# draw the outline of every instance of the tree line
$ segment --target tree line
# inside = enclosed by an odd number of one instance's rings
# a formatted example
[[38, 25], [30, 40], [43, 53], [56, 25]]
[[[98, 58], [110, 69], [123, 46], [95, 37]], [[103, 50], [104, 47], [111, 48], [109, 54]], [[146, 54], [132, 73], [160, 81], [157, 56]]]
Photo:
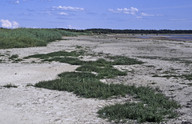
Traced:
[[87, 32], [99, 34], [111, 34], [115, 33], [124, 34], [192, 34], [192, 30], [170, 30], [166, 29], [158, 30], [146, 30], [140, 29], [142, 30], [134, 29], [127, 29], [123, 30], [115, 29], [102, 29], [98, 28], [88, 29], [83, 30], [69, 29], [65, 29], [59, 28], [62, 30], [66, 30], [74, 32]]

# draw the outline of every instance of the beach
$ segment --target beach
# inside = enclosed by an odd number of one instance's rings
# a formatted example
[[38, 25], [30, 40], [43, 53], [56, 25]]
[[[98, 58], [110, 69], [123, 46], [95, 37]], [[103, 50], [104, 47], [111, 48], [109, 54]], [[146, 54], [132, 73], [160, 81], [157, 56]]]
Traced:
[[[159, 88], [161, 92], [171, 99], [177, 101], [182, 107], [178, 109], [179, 117], [169, 120], [164, 123], [171, 124], [180, 124], [183, 122], [192, 122], [192, 81], [178, 76], [183, 75], [191, 74], [192, 70], [192, 42], [170, 40], [149, 38], [150, 39], [142, 39], [126, 34], [104, 34], [100, 35], [85, 36], [69, 37], [63, 37], [63, 40], [53, 42], [44, 47], [19, 48], [7, 49], [0, 49], [0, 56], [3, 61], [0, 64], [0, 123], [3, 124], [41, 124], [61, 124], [65, 123], [70, 124], [110, 124], [111, 122], [98, 117], [97, 111], [105, 106], [112, 104], [119, 103], [132, 100], [131, 96], [127, 98], [101, 100], [90, 98], [84, 98], [77, 96], [71, 92], [50, 90], [31, 86], [41, 81], [52, 80], [58, 78], [57, 75], [63, 72], [73, 72], [78, 66], [65, 63], [53, 62], [45, 62], [33, 63], [38, 59], [29, 59], [15, 63], [8, 58], [12, 55], [18, 55], [20, 59], [35, 54], [44, 54], [63, 50], [68, 51], [76, 50], [76, 46], [80, 46], [91, 53], [96, 53], [127, 56], [128, 57], [137, 59], [144, 62], [144, 64], [138, 65], [118, 65], [114, 68], [127, 71], [127, 75], [118, 77], [111, 79], [107, 79], [101, 80], [105, 83], [110, 83], [141, 86], [149, 86], [155, 88]], [[2, 87], [7, 84], [12, 84], [17, 86], [17, 88], [8, 88]], [[96, 59], [92, 56], [86, 56], [87, 59]]]

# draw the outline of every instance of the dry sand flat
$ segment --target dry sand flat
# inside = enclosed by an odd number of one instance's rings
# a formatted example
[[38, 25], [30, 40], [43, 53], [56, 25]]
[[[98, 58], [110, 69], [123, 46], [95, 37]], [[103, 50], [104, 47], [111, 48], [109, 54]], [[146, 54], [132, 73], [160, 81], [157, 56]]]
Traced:
[[[87, 47], [94, 52], [109, 53], [113, 55], [123, 55], [136, 58], [147, 63], [142, 65], [120, 66], [116, 66], [116, 68], [129, 70], [128, 75], [125, 77], [103, 80], [108, 83], [118, 83], [142, 85], [149, 85], [153, 87], [159, 87], [164, 94], [179, 102], [183, 106], [178, 111], [182, 114], [177, 118], [166, 123], [171, 124], [180, 124], [185, 121], [192, 122], [192, 86], [190, 86], [191, 81], [179, 78], [178, 79], [172, 78], [152, 77], [155, 75], [163, 75], [165, 72], [173, 74], [188, 74], [192, 72], [192, 64], [186, 64], [185, 61], [192, 61], [192, 43], [179, 41], [158, 40], [152, 39], [142, 39], [132, 38], [128, 35], [100, 35], [98, 36], [88, 36], [70, 37], [65, 40], [51, 43], [46, 47], [12, 49], [0, 50], [0, 54], [18, 54], [20, 58], [38, 53], [46, 53], [63, 50], [69, 51], [74, 50], [76, 45]], [[60, 124], [64, 123], [71, 124], [101, 124], [101, 123], [105, 124], [110, 123], [105, 120], [98, 118], [96, 112], [102, 107], [108, 104], [119, 101], [90, 99], [80, 98], [71, 93], [36, 88], [29, 86], [28, 88], [27, 84], [34, 84], [40, 81], [55, 79], [59, 73], [66, 71], [73, 71], [78, 67], [67, 64], [63, 64], [55, 62], [51, 63], [32, 63], [33, 60], [29, 60], [25, 62], [13, 63], [7, 60], [8, 56], [1, 56], [6, 62], [0, 64], [0, 86], [10, 83], [17, 85], [19, 87], [9, 89], [1, 87], [0, 90], [0, 124], [46, 124]], [[175, 61], [174, 58], [178, 58], [178, 61]]]

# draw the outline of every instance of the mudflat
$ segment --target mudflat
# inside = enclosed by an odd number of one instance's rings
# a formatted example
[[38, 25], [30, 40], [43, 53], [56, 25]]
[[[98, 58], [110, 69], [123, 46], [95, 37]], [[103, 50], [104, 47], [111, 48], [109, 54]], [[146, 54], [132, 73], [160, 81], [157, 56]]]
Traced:
[[[137, 59], [144, 62], [144, 64], [138, 65], [130, 65], [116, 66], [114, 67], [120, 70], [127, 70], [127, 76], [122, 76], [111, 79], [107, 79], [101, 80], [105, 83], [119, 83], [127, 85], [149, 86], [155, 88], [159, 88], [163, 94], [176, 101], [182, 106], [178, 109], [179, 117], [170, 120], [164, 123], [171, 124], [180, 124], [183, 122], [192, 122], [192, 80], [186, 79], [184, 75], [192, 74], [192, 43], [181, 41], [153, 39], [141, 39], [133, 37], [127, 34], [115, 34], [111, 35], [98, 35], [88, 36], [68, 37], [64, 37], [63, 40], [50, 43], [45, 47], [41, 47], [9, 49], [0, 50], [0, 102], [0, 124], [12, 124], [10, 123], [18, 124], [60, 124], [64, 123], [73, 124], [107, 124], [112, 122], [99, 118], [96, 111], [107, 105], [122, 102], [126, 99], [109, 99], [105, 100], [81, 98], [72, 93], [61, 91], [57, 91], [38, 88], [31, 86], [41, 81], [56, 79], [58, 74], [65, 72], [70, 72], [75, 70], [79, 66], [56, 62], [37, 62], [37, 59], [29, 59], [22, 61], [15, 62], [9, 58], [13, 55], [17, 55], [21, 59], [28, 56], [36, 54], [42, 54], [64, 50], [67, 51], [74, 51], [78, 45], [86, 49], [90, 52], [114, 55], [121, 55]], [[9, 84], [16, 85], [18, 88], [5, 88], [3, 86]], [[86, 56], [85, 59], [96, 59], [92, 56]], [[127, 98], [126, 101], [131, 101], [131, 98]]]

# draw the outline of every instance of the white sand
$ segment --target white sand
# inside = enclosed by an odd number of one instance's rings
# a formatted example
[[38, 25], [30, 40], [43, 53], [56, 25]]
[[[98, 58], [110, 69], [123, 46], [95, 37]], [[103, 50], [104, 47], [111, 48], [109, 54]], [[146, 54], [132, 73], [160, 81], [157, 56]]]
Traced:
[[[182, 105], [182, 108], [178, 110], [182, 114], [178, 118], [168, 121], [167, 124], [180, 124], [184, 120], [192, 122], [192, 86], [187, 85], [192, 82], [187, 80], [172, 78], [168, 79], [160, 77], [151, 77], [155, 74], [161, 75], [166, 71], [171, 72], [174, 74], [188, 74], [192, 72], [192, 65], [187, 65], [180, 62], [155, 59], [139, 58], [136, 56], [154, 56], [170, 58], [179, 58], [183, 60], [188, 60], [192, 61], [192, 43], [184, 42], [180, 41], [152, 40], [147, 39], [145, 40], [129, 38], [128, 35], [102, 35], [98, 36], [86, 36], [72, 37], [62, 41], [50, 43], [47, 47], [10, 49], [0, 50], [0, 54], [18, 54], [20, 58], [38, 53], [46, 53], [63, 50], [69, 51], [74, 50], [76, 45], [88, 47], [93, 51], [98, 52], [109, 53], [113, 55], [123, 55], [140, 59], [146, 63], [142, 65], [120, 66], [116, 66], [116, 68], [129, 70], [128, 75], [124, 77], [104, 80], [108, 83], [118, 83], [142, 85], [149, 85], [153, 87], [159, 87], [163, 92], [163, 93], [177, 101]], [[90, 99], [80, 98], [73, 94], [72, 93], [49, 90], [25, 86], [28, 84], [34, 84], [40, 81], [55, 79], [60, 72], [73, 71], [78, 67], [67, 64], [62, 64], [57, 62], [33, 64], [29, 62], [23, 63], [12, 63], [7, 61], [6, 63], [0, 63], [0, 86], [10, 83], [18, 86], [18, 88], [11, 88], [9, 89], [1, 87], [0, 90], [0, 124], [61, 124], [65, 123], [70, 124], [105, 124], [110, 123], [105, 120], [98, 118], [96, 113], [101, 107], [118, 101]], [[6, 57], [0, 57], [0, 59], [4, 59], [7, 60]]]
[[68, 71], [73, 71], [75, 70], [77, 66], [73, 66], [68, 64], [55, 63], [45, 64], [24, 64], [18, 63], [20, 64], [1, 64], [0, 69], [1, 81], [1, 85], [11, 83], [18, 85], [25, 84], [33, 84], [40, 81], [48, 80], [52, 80], [56, 78], [57, 76], [57, 74]]

